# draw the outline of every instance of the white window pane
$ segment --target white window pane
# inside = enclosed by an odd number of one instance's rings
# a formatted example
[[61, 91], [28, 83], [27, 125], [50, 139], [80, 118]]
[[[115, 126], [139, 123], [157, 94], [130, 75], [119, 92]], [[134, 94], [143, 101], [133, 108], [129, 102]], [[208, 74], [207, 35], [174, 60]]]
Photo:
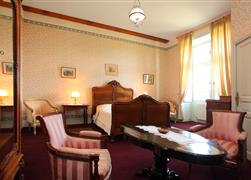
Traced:
[[210, 34], [203, 36], [194, 40], [193, 39], [192, 58], [192, 63], [191, 76], [189, 80], [189, 84], [187, 88], [186, 96], [185, 97], [185, 101], [191, 102], [194, 101], [200, 101], [205, 102], [206, 99], [210, 98], [211, 90], [211, 84], [210, 82], [212, 81], [211, 76], [211, 44], [210, 40], [211, 40]]

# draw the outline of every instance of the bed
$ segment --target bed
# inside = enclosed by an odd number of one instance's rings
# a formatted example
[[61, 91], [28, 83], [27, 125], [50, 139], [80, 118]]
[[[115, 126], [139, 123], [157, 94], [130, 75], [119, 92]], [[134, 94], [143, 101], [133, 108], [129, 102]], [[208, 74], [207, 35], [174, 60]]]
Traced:
[[147, 95], [142, 95], [134, 99], [133, 98], [133, 89], [129, 88], [122, 87], [118, 81], [112, 81], [104, 86], [92, 88], [92, 97], [93, 103], [92, 110], [93, 120], [96, 125], [105, 131], [108, 135], [113, 136], [117, 135], [122, 134], [121, 125], [129, 124], [132, 125], [150, 125], [163, 126], [167, 127], [170, 126], [170, 121], [169, 117], [170, 109], [169, 103], [165, 102], [159, 102], [155, 100], [151, 97]]
[[111, 105], [115, 102], [127, 102], [132, 100], [133, 98], [133, 89], [129, 88], [126, 88], [120, 85], [120, 83], [114, 80], [109, 82], [106, 85], [92, 88], [92, 113], [93, 119], [95, 124], [103, 130], [109, 135], [111, 135], [111, 128], [112, 124], [111, 113]]

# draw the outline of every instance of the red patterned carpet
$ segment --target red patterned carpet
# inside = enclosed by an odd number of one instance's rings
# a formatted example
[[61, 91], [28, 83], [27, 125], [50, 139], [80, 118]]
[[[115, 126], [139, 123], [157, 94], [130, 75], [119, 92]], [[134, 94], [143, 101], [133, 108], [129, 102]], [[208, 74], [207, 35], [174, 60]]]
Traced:
[[[146, 179], [148, 178], [139, 177], [134, 174], [146, 167], [150, 167], [153, 162], [153, 155], [151, 151], [143, 149], [128, 142], [124, 141], [119, 141], [109, 144], [109, 150], [111, 155], [113, 168], [112, 171], [112, 180], [137, 180]], [[25, 162], [25, 166], [24, 171], [25, 180], [45, 180], [50, 179], [48, 158], [46, 149], [42, 133], [39, 130], [38, 135], [34, 136], [31, 132], [24, 130], [22, 134], [22, 147], [24, 155]], [[238, 175], [235, 171], [215, 166], [208, 166], [192, 165], [191, 173], [189, 178], [187, 177], [188, 169], [188, 163], [182, 161], [176, 160], [172, 160], [168, 165], [170, 168], [175, 170], [181, 177], [181, 179], [200, 180], [233, 180], [238, 179]], [[249, 161], [244, 172], [244, 179], [250, 179], [251, 175], [251, 162]], [[187, 129], [195, 123], [189, 122], [185, 123], [180, 123], [172, 124], [176, 127], [183, 129]]]

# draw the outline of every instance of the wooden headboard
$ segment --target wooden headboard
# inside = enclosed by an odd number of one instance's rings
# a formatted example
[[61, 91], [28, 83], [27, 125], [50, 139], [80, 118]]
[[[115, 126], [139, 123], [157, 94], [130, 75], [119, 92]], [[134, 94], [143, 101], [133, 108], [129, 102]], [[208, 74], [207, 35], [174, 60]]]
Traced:
[[92, 90], [92, 114], [93, 116], [96, 112], [96, 108], [98, 105], [105, 104], [111, 104], [115, 102], [125, 102], [129, 101], [133, 99], [133, 89], [129, 88], [122, 87], [119, 82], [118, 82], [114, 80], [109, 82], [105, 85], [100, 87], [93, 87]]

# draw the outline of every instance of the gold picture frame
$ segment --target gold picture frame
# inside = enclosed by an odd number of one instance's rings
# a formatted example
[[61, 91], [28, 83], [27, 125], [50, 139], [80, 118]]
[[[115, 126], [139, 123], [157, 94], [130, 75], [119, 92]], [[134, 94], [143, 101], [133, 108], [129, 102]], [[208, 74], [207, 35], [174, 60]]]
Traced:
[[154, 75], [152, 74], [143, 74], [143, 83], [145, 84], [149, 84], [153, 85], [154, 83]]
[[118, 65], [116, 64], [105, 64], [105, 73], [106, 75], [117, 76], [118, 74]]
[[76, 68], [68, 67], [61, 67], [61, 77], [64, 78], [71, 78], [75, 79], [76, 77]]

